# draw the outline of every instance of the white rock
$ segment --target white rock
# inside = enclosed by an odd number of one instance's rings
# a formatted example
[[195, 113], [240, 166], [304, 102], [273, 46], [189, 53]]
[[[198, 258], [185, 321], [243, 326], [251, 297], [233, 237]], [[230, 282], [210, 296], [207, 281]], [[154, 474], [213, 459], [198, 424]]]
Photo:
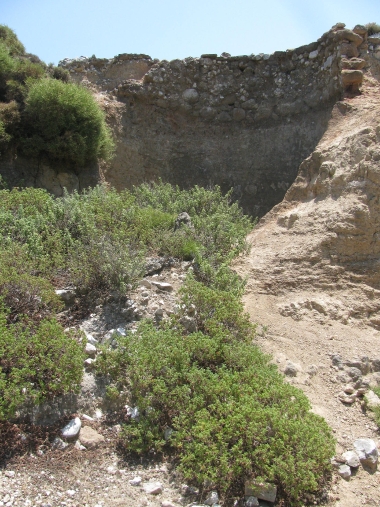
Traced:
[[52, 447], [53, 449], [64, 450], [69, 444], [63, 441], [61, 438], [57, 437], [56, 437], [52, 443]]
[[75, 443], [74, 447], [78, 450], [82, 451], [87, 449], [86, 448], [86, 447], [81, 444], [79, 440], [78, 439]]
[[194, 103], [198, 101], [199, 100], [199, 96], [198, 92], [194, 89], [192, 88], [188, 88], [190, 89], [186, 89], [183, 93], [182, 96], [184, 99], [185, 100], [190, 103]]
[[365, 396], [365, 400], [368, 408], [371, 410], [372, 410], [380, 405], [380, 398], [371, 390], [367, 392]]
[[355, 468], [359, 467], [360, 463], [360, 461], [358, 455], [353, 451], [347, 451], [342, 455], [345, 460], [346, 464], [350, 466], [351, 467]]
[[15, 476], [15, 472], [14, 471], [6, 470], [4, 473], [5, 476], [9, 478], [13, 478]]
[[129, 483], [133, 486], [139, 486], [141, 484], [142, 480], [143, 479], [139, 476], [135, 477], [133, 479], [129, 480]]
[[97, 350], [96, 346], [91, 343], [87, 342], [85, 349], [85, 353], [89, 356], [95, 356], [97, 352]]
[[312, 51], [310, 54], [309, 52], [309, 59], [314, 59], [318, 56], [319, 50], [314, 50], [316, 51]]
[[78, 435], [81, 428], [81, 422], [78, 416], [76, 418], [69, 422], [61, 431], [62, 436], [67, 439], [74, 438]]
[[169, 501], [164, 501], [161, 503], [161, 507], [178, 507], [178, 503], [177, 505]]
[[248, 496], [245, 502], [245, 507], [257, 507], [260, 505], [257, 497], [250, 496], [249, 498]]
[[338, 471], [339, 474], [342, 478], [347, 479], [351, 476], [351, 470], [349, 466], [347, 465], [340, 465]]
[[216, 504], [218, 504], [219, 500], [218, 493], [215, 491], [211, 491], [208, 495], [204, 503], [207, 505], [212, 506]]
[[67, 490], [66, 493], [68, 496], [72, 497], [76, 494], [75, 490]]
[[373, 440], [366, 438], [357, 439], [354, 443], [355, 448], [362, 465], [368, 467], [373, 470], [376, 469], [378, 460], [378, 452], [376, 444]]
[[116, 467], [115, 467], [111, 465], [112, 466], [107, 467], [107, 473], [111, 475], [115, 475], [117, 472], [117, 471]]
[[142, 279], [139, 283], [139, 285], [148, 289], [151, 289], [152, 286], [151, 282], [150, 282], [146, 279]]
[[163, 282], [159, 282], [153, 281], [155, 282], [152, 282], [157, 288], [158, 289], [163, 291], [170, 292], [173, 290], [173, 286], [169, 283]]
[[143, 488], [146, 494], [158, 495], [158, 494], [162, 493], [162, 484], [159, 482], [148, 482], [143, 485]]
[[119, 327], [116, 329], [116, 333], [121, 336], [125, 337], [126, 336], [126, 332], [125, 328], [121, 327]]
[[137, 421], [139, 420], [140, 415], [138, 407], [131, 407], [127, 405], [126, 404], [125, 408], [128, 416]]
[[82, 414], [82, 416], [81, 417], [86, 420], [89, 421], [95, 421], [93, 420], [95, 419], [90, 416], [86, 414]]
[[86, 337], [87, 341], [88, 342], [92, 344], [93, 345], [95, 345], [99, 342], [89, 333], [85, 332]]

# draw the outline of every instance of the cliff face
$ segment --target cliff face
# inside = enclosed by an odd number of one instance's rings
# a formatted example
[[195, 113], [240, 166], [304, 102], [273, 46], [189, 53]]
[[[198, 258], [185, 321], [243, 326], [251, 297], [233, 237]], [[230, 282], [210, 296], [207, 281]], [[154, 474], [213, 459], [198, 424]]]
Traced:
[[104, 171], [104, 178], [119, 189], [148, 180], [161, 178], [184, 187], [219, 184], [225, 191], [233, 186], [235, 194], [247, 212], [260, 216], [280, 201], [295, 177], [300, 163], [314, 148], [325, 130], [332, 106], [341, 93], [339, 58], [339, 38], [334, 31], [326, 34], [318, 42], [296, 49], [271, 55], [231, 56], [204, 55], [200, 58], [157, 62], [144, 55], [121, 55], [112, 60], [85, 59], [61, 62], [62, 66], [70, 70], [74, 80], [90, 83], [110, 97], [109, 111], [113, 111], [118, 143], [116, 160]]
[[[255, 216], [262, 216], [281, 200], [296, 177], [299, 165], [315, 148], [326, 129], [333, 105], [342, 95], [344, 87], [358, 87], [368, 55], [368, 44], [364, 30], [357, 26], [352, 32], [339, 23], [313, 44], [269, 55], [231, 56], [225, 53], [169, 62], [154, 60], [145, 55], [120, 55], [110, 60], [93, 57], [61, 61], [60, 65], [70, 71], [72, 79], [91, 88], [103, 105], [117, 140], [116, 157], [109, 166], [88, 168], [48, 168], [43, 164], [35, 164], [33, 183], [44, 186], [59, 195], [67, 182], [70, 190], [83, 188], [87, 182], [103, 179], [119, 189], [160, 178], [186, 188], [197, 184], [203, 186], [218, 184], [226, 191], [231, 187], [245, 210]], [[10, 158], [7, 164], [9, 174], [23, 168], [27, 162]], [[61, 177], [62, 171], [70, 176]]]

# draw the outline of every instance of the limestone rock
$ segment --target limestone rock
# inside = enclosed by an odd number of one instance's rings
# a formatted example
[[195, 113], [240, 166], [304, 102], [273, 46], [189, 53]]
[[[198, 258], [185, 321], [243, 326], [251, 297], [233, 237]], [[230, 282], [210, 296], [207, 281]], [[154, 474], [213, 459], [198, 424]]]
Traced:
[[274, 484], [266, 483], [259, 482], [255, 480], [247, 480], [245, 483], [245, 496], [248, 497], [252, 496], [257, 498], [263, 500], [274, 503], [276, 498], [277, 492], [277, 488]]
[[182, 95], [182, 96], [184, 99], [186, 101], [191, 104], [197, 103], [199, 99], [199, 95], [196, 89], [191, 88], [186, 90], [185, 90]]
[[95, 430], [89, 426], [85, 426], [81, 428], [79, 435], [79, 439], [80, 441], [86, 448], [91, 449], [97, 448], [100, 444], [104, 442], [105, 440], [104, 436], [100, 434]]
[[212, 506], [213, 506], [219, 502], [219, 497], [217, 492], [215, 491], [211, 491], [207, 496], [206, 500], [204, 501], [205, 505]]
[[363, 73], [361, 70], [357, 70], [343, 69], [341, 74], [342, 76], [342, 81], [343, 85], [346, 89], [350, 87], [353, 91], [355, 91], [359, 89], [359, 87], [362, 83], [363, 79]]
[[353, 443], [359, 458], [362, 465], [371, 469], [371, 470], [375, 470], [377, 466], [378, 458], [378, 452], [377, 447], [375, 443], [372, 439], [364, 438], [360, 438], [362, 439], [358, 439]]
[[85, 347], [85, 352], [88, 356], [93, 357], [96, 355], [97, 351], [97, 350], [96, 346], [91, 343], [88, 342]]
[[181, 213], [176, 217], [174, 229], [175, 231], [177, 230], [183, 226], [192, 227], [191, 218], [188, 213], [184, 212]]
[[347, 465], [340, 465], [338, 471], [339, 475], [343, 478], [345, 479], [349, 479], [351, 475], [351, 470], [349, 466]]
[[81, 420], [77, 416], [76, 418], [70, 421], [61, 431], [62, 436], [66, 439], [71, 439], [75, 438], [79, 434], [81, 427]]
[[150, 482], [143, 484], [143, 488], [146, 494], [157, 495], [162, 493], [162, 484], [159, 482]]
[[173, 287], [170, 283], [164, 282], [160, 282], [152, 281], [152, 284], [156, 286], [157, 288], [158, 289], [167, 292], [171, 292], [173, 291]]
[[379, 396], [374, 393], [374, 391], [370, 390], [365, 394], [365, 399], [366, 405], [368, 408], [368, 409], [372, 410], [375, 408], [380, 406], [380, 400]]
[[347, 465], [353, 468], [355, 468], [359, 467], [360, 463], [360, 462], [359, 458], [356, 452], [352, 451], [348, 451], [344, 453], [343, 453], [342, 457], [344, 458]]
[[129, 483], [133, 486], [139, 486], [141, 484], [142, 480], [143, 479], [139, 476], [134, 477], [133, 479], [129, 480]]
[[258, 498], [251, 496], [250, 496], [245, 499], [245, 507], [259, 507], [259, 502]]

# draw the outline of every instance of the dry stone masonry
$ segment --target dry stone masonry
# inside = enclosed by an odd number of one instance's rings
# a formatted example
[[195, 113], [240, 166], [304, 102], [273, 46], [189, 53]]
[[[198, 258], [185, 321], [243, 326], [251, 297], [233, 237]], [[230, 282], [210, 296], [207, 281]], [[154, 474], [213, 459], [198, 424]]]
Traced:
[[357, 94], [368, 66], [380, 64], [380, 35], [368, 37], [365, 27], [358, 25], [351, 31], [339, 22], [316, 42], [294, 49], [267, 54], [238, 56], [209, 54], [183, 60], [161, 61], [142, 54], [121, 54], [111, 59], [89, 58], [65, 59], [58, 64], [69, 70], [72, 80], [90, 87], [97, 95], [105, 110], [117, 142], [116, 158], [106, 167], [77, 168], [51, 167], [45, 162], [28, 161], [10, 156], [0, 162], [0, 172], [10, 184], [18, 185], [21, 178], [26, 185], [45, 187], [56, 195], [62, 195], [64, 186], [71, 192], [104, 180], [119, 189], [160, 178], [182, 187], [220, 185], [224, 192], [234, 187], [234, 194], [245, 210], [255, 216], [262, 216], [281, 200], [296, 177], [299, 165], [315, 148], [326, 129], [333, 106], [345, 93]]
[[60, 65], [69, 70], [74, 80], [94, 86], [117, 104], [121, 119], [113, 121], [118, 138], [117, 158], [104, 172], [104, 178], [119, 189], [160, 177], [183, 187], [219, 184], [225, 190], [234, 187], [234, 197], [239, 199], [245, 210], [255, 215], [262, 215], [282, 199], [295, 177], [300, 163], [315, 147], [325, 130], [334, 103], [343, 96], [343, 91], [357, 92], [369, 61], [368, 49], [376, 56], [378, 52], [375, 36], [368, 39], [366, 29], [358, 25], [352, 30], [346, 29], [344, 24], [339, 23], [316, 42], [296, 49], [266, 54], [239, 56], [205, 54], [198, 58], [168, 61], [153, 60], [145, 55], [120, 55], [110, 60], [93, 58], [61, 61]]

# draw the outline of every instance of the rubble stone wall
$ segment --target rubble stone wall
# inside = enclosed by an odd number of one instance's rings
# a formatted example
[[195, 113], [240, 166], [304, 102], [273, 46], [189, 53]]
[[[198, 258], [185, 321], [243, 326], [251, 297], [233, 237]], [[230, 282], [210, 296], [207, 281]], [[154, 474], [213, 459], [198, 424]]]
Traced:
[[343, 24], [338, 24], [316, 42], [296, 49], [276, 52], [270, 55], [231, 56], [227, 53], [168, 61], [153, 60], [147, 55], [121, 54], [110, 60], [93, 57], [62, 61], [59, 65], [69, 70], [73, 81], [84, 84], [99, 94], [117, 141], [116, 157], [102, 172], [102, 178], [119, 189], [160, 178], [183, 187], [220, 185], [224, 191], [234, 187], [234, 197], [238, 198], [245, 210], [255, 216], [261, 216], [282, 200], [287, 190], [295, 179], [301, 162], [312, 152], [326, 130], [333, 106], [343, 95], [345, 89], [358, 89], [368, 62], [368, 49], [375, 54], [379, 46], [369, 39], [363, 26], [348, 31]]

